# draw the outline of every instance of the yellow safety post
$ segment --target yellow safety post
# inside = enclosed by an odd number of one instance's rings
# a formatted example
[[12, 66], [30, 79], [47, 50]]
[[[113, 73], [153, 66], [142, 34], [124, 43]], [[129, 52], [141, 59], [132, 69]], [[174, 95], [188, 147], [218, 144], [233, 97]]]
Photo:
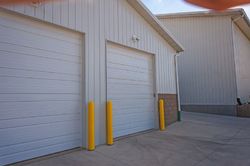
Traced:
[[113, 124], [112, 109], [113, 109], [112, 106], [112, 101], [108, 101], [107, 104], [106, 120], [106, 125], [107, 125], [106, 127], [107, 131], [106, 135], [107, 133], [107, 145], [113, 145]]
[[95, 117], [94, 111], [95, 107], [94, 109], [94, 103], [92, 100], [90, 103], [89, 101], [88, 108], [88, 150], [91, 151], [95, 150], [95, 120], [94, 115]]
[[161, 131], [165, 130], [165, 120], [164, 105], [164, 100], [161, 99], [159, 102], [159, 115], [160, 125], [160, 129]]

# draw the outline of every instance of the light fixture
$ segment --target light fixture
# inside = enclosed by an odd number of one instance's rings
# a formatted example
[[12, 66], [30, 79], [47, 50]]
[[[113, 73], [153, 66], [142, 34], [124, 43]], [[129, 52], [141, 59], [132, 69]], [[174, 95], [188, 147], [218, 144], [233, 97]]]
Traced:
[[137, 35], [133, 35], [132, 37], [132, 41], [137, 42], [141, 41], [140, 40], [140, 39]]
[[36, 8], [42, 5], [42, 2], [39, 0], [32, 0], [31, 2], [31, 6], [35, 7]]

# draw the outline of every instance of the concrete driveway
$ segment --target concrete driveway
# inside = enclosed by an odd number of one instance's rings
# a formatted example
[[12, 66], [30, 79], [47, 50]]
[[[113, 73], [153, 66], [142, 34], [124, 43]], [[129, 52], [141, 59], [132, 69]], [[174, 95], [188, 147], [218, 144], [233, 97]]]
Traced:
[[117, 141], [114, 146], [100, 146], [93, 152], [84, 151], [74, 152], [45, 160], [43, 160], [29, 164], [29, 166], [101, 166], [250, 166], [250, 119], [245, 119], [233, 117], [221, 116], [204, 114], [190, 113], [183, 113], [183, 118], [182, 122], [172, 125], [164, 132], [156, 131], [132, 137]]

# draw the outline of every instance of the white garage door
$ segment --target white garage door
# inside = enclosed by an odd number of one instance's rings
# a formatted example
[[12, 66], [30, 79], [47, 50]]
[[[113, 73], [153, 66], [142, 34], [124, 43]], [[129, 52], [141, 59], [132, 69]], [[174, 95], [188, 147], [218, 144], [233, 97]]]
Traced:
[[81, 95], [81, 47], [82, 40], [81, 35], [71, 32], [18, 17], [1, 13], [0, 16], [0, 110], [0, 165], [16, 162], [81, 146]]
[[153, 66], [153, 55], [143, 53], [138, 51], [113, 45], [109, 45], [107, 51], [107, 99], [113, 101], [114, 137], [118, 137], [142, 131], [148, 130], [154, 128], [155, 116], [155, 108], [154, 89]]

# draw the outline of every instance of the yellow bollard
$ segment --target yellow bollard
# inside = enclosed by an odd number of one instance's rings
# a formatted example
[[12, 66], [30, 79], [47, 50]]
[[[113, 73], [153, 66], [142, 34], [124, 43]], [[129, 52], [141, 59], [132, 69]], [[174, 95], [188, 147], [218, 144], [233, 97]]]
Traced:
[[95, 150], [95, 119], [94, 115], [95, 117], [94, 111], [95, 107], [94, 109], [94, 103], [92, 100], [90, 103], [89, 101], [88, 108], [88, 150], [91, 151]]
[[107, 104], [106, 120], [106, 125], [107, 125], [106, 127], [107, 131], [106, 135], [107, 133], [107, 145], [113, 145], [113, 124], [112, 109], [113, 109], [112, 106], [112, 101], [108, 101]]
[[164, 105], [164, 100], [161, 99], [159, 102], [159, 115], [160, 125], [160, 129], [161, 131], [165, 130], [165, 120]]

